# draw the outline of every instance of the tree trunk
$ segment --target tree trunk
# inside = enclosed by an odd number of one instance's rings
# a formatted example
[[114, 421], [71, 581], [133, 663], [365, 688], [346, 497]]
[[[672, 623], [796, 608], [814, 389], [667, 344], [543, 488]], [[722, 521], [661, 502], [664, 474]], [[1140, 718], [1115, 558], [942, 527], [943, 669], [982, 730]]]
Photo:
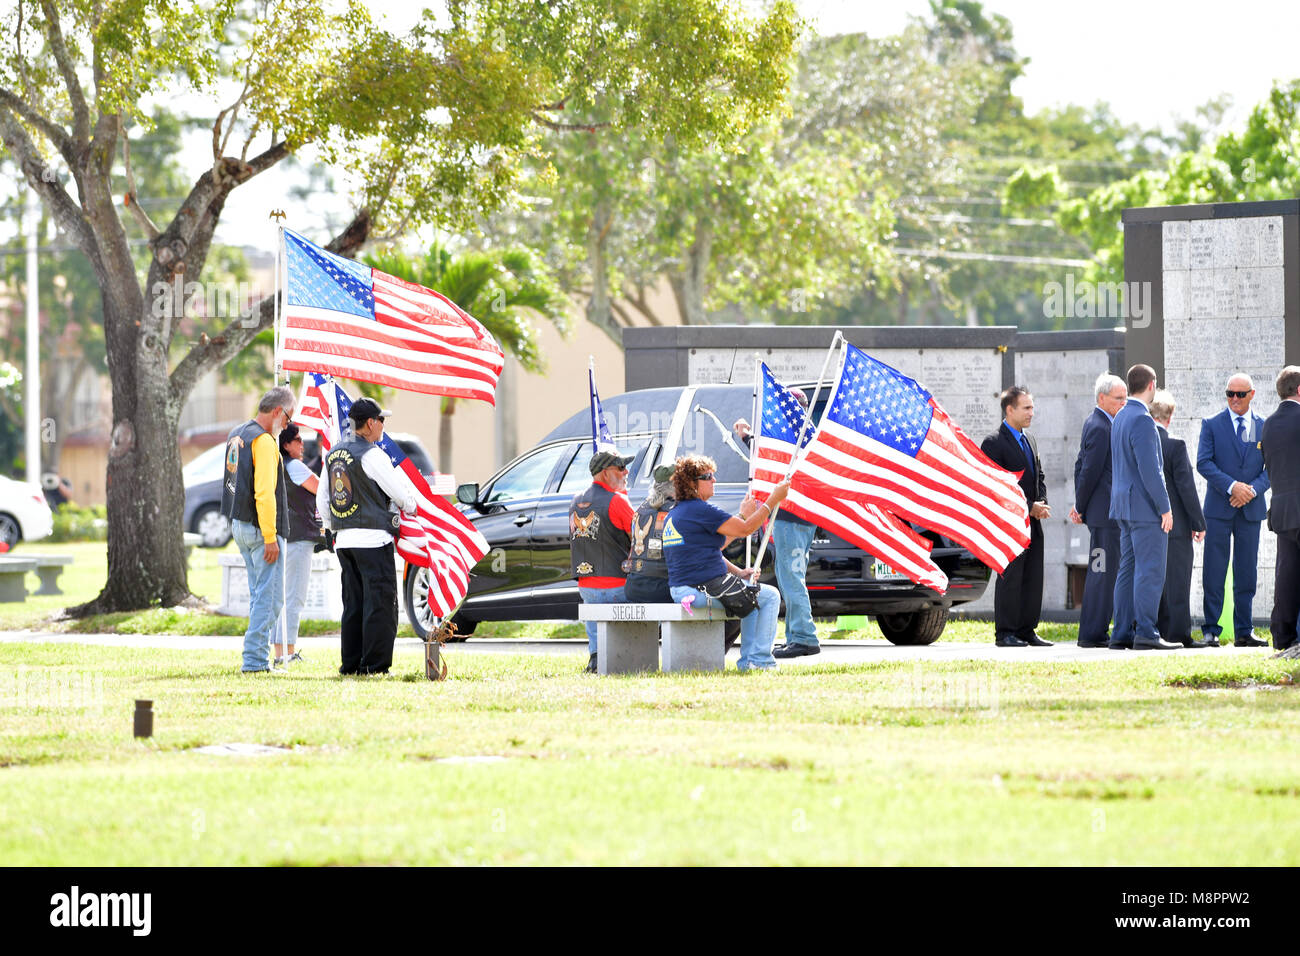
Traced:
[[67, 610], [74, 617], [161, 605], [196, 604], [188, 588], [181, 522], [184, 498], [177, 433], [181, 400], [172, 397], [165, 348], [155, 335], [140, 335], [135, 319], [114, 312], [113, 297], [105, 293], [104, 304], [108, 366], [112, 388], [113, 425], [107, 462], [108, 572], [104, 588], [93, 601]]
[[622, 329], [614, 317], [609, 292], [609, 282], [606, 249], [606, 239], [612, 219], [609, 199], [601, 199], [596, 203], [587, 239], [587, 257], [592, 276], [592, 292], [587, 304], [586, 318], [608, 335], [622, 349]]
[[438, 445], [438, 468], [441, 473], [453, 473], [452, 453], [454, 413], [456, 400], [452, 398], [443, 398], [441, 402], [441, 408]]
[[702, 221], [697, 224], [695, 239], [687, 251], [685, 262], [681, 270], [670, 276], [670, 283], [685, 325], [700, 325], [706, 322], [704, 302], [707, 290], [707, 279], [712, 243], [712, 232], [709, 226]]

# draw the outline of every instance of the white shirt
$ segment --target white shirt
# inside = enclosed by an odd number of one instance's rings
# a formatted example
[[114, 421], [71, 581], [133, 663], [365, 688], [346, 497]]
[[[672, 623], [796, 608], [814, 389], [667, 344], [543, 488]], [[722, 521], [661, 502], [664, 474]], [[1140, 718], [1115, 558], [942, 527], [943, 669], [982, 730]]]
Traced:
[[[412, 513], [416, 510], [417, 492], [407, 475], [393, 466], [387, 455], [377, 447], [373, 447], [363, 455], [361, 462], [363, 470], [391, 500], [390, 510], [396, 511], [399, 506], [403, 512]], [[357, 528], [347, 528], [336, 532], [334, 548], [378, 548], [392, 543], [394, 539], [391, 533], [383, 529]], [[323, 469], [316, 497], [318, 510], [325, 528], [332, 528], [332, 516], [329, 506], [329, 483], [327, 475]]]

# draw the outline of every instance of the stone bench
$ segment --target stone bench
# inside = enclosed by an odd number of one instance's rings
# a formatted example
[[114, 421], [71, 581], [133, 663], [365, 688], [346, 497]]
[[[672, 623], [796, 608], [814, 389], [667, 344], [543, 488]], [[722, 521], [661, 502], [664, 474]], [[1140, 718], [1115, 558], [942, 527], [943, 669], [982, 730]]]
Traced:
[[725, 662], [724, 623], [729, 616], [721, 609], [704, 607], [689, 613], [678, 603], [624, 603], [579, 605], [579, 620], [597, 622], [597, 672], [603, 675], [658, 670], [662, 653], [662, 671], [705, 671], [722, 670]]
[[47, 555], [31, 554], [24, 557], [36, 562], [35, 572], [38, 576], [41, 582], [39, 590], [32, 592], [36, 595], [59, 595], [63, 594], [58, 585], [58, 579], [64, 567], [73, 563], [74, 559], [71, 555]]
[[27, 574], [37, 570], [37, 561], [31, 558], [0, 556], [0, 602], [24, 602], [27, 595], [25, 579]]

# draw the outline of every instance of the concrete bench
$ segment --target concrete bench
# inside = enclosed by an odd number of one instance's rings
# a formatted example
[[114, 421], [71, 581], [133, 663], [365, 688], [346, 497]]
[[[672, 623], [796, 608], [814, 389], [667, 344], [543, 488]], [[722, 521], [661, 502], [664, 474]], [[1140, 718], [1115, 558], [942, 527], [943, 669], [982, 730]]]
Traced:
[[724, 610], [713, 608], [698, 608], [691, 615], [679, 604], [659, 604], [625, 603], [579, 605], [579, 620], [597, 622], [597, 672], [603, 675], [658, 670], [662, 651], [662, 671], [703, 671], [722, 670], [725, 662], [724, 623], [728, 617]]
[[0, 556], [0, 602], [24, 602], [27, 595], [25, 579], [27, 574], [37, 570], [37, 562], [31, 558]]
[[59, 595], [63, 593], [58, 585], [58, 579], [64, 567], [73, 563], [73, 557], [69, 555], [46, 555], [32, 554], [25, 557], [36, 562], [35, 572], [38, 576], [41, 583], [39, 589], [33, 593], [37, 595]]
[[202, 541], [202, 536], [198, 534], [189, 532], [183, 533], [183, 544], [187, 570], [190, 568], [189, 562], [194, 548], [201, 545]]

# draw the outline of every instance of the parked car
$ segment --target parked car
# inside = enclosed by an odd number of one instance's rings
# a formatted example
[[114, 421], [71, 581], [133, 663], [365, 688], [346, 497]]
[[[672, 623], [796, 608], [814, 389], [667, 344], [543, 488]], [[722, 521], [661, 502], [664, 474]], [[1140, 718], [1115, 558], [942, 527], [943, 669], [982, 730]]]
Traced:
[[[229, 520], [221, 511], [222, 486], [225, 458], [225, 443], [207, 449], [183, 468], [183, 480], [185, 499], [183, 526], [186, 530], [200, 535], [202, 547], [224, 547], [232, 536]], [[403, 433], [392, 433], [392, 437], [422, 473], [431, 475], [434, 470], [426, 448], [417, 436]], [[304, 442], [304, 460], [312, 470], [318, 470], [321, 458], [318, 439], [314, 438]]]
[[[588, 465], [592, 452], [589, 411], [583, 408], [557, 427], [537, 446], [514, 460], [482, 484], [465, 484], [458, 489], [459, 508], [487, 538], [491, 550], [474, 568], [467, 597], [452, 619], [459, 635], [470, 635], [480, 621], [538, 619], [576, 620], [580, 595], [570, 572], [568, 509], [572, 497], [591, 483]], [[618, 448], [635, 457], [629, 469], [629, 497], [634, 507], [648, 495], [653, 468], [686, 452], [700, 452], [716, 460], [718, 480], [713, 504], [734, 514], [747, 491], [748, 450], [733, 437], [730, 426], [739, 418], [752, 419], [752, 388], [748, 385], [707, 385], [638, 390], [602, 402]], [[990, 570], [963, 548], [931, 531], [917, 528], [934, 542], [933, 558], [951, 582], [945, 595], [912, 583], [869, 554], [819, 528], [815, 536], [807, 576], [813, 614], [820, 617], [850, 614], [874, 615], [884, 635], [895, 644], [929, 644], [942, 633], [950, 607], [979, 599], [987, 584]], [[428, 610], [428, 570], [407, 566], [403, 583], [409, 620], [417, 633], [423, 636], [438, 623]], [[736, 540], [727, 551], [732, 560], [744, 564], [745, 543]], [[761, 579], [775, 584], [769, 547]], [[824, 391], [813, 414], [819, 415], [828, 395]]]
[[40, 485], [23, 482], [0, 476], [0, 542], [7, 546], [6, 550], [14, 548], [20, 541], [40, 540], [53, 532], [53, 516]]

